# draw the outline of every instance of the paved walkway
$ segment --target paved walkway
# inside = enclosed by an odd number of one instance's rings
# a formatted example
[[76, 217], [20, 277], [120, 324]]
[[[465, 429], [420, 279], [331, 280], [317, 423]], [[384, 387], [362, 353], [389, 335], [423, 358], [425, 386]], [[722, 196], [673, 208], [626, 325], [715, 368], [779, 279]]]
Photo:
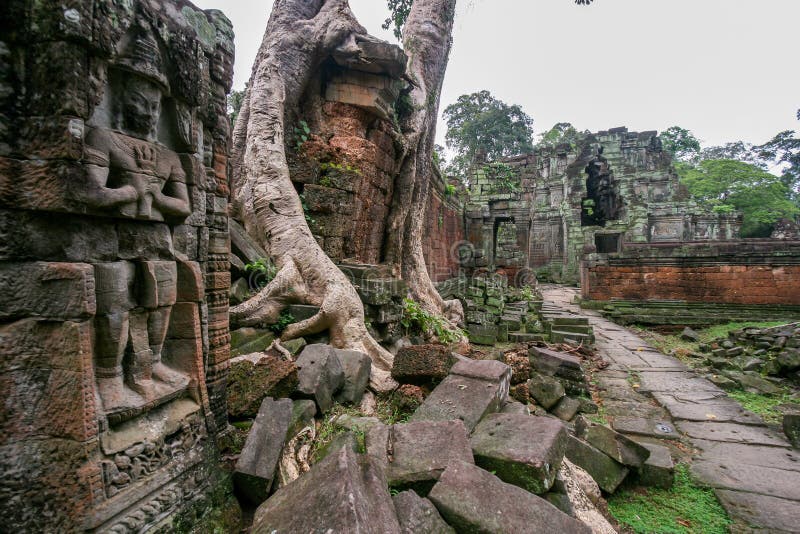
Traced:
[[596, 348], [611, 365], [596, 377], [602, 389], [606, 413], [613, 418], [612, 426], [618, 431], [651, 438], [684, 438], [700, 452], [692, 459], [691, 470], [697, 479], [715, 489], [717, 496], [733, 520], [732, 532], [800, 532], [800, 451], [793, 450], [783, 435], [767, 427], [759, 417], [747, 411], [711, 382], [691, 371], [677, 359], [659, 352], [630, 330], [604, 318], [597, 312], [582, 309], [571, 302], [578, 293], [574, 288], [544, 285], [542, 289], [545, 305], [555, 306], [588, 317], [596, 336]]

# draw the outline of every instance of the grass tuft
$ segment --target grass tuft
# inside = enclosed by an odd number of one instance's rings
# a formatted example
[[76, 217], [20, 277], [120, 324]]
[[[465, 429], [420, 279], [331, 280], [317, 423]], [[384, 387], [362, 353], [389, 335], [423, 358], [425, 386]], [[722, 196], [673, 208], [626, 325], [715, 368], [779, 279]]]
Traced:
[[759, 415], [768, 423], [778, 424], [782, 423], [783, 413], [776, 408], [781, 404], [797, 402], [797, 399], [787, 392], [781, 395], [769, 396], [760, 393], [756, 393], [739, 390], [727, 391], [728, 396], [736, 400], [747, 410]]
[[687, 465], [680, 464], [676, 466], [674, 486], [668, 490], [653, 488], [636, 488], [619, 491], [608, 499], [609, 510], [618, 522], [627, 526], [636, 533], [690, 534], [699, 533], [708, 534], [727, 533], [730, 520], [711, 489], [699, 486], [692, 478]]

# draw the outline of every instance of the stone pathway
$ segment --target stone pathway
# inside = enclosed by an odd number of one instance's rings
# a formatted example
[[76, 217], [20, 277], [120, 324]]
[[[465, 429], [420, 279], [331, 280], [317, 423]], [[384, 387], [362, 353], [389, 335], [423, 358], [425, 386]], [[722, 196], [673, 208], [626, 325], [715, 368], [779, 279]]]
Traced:
[[614, 419], [613, 428], [623, 433], [651, 438], [675, 439], [683, 435], [700, 453], [693, 459], [691, 470], [698, 480], [715, 489], [718, 498], [733, 520], [732, 532], [766, 531], [771, 532], [800, 532], [800, 451], [793, 450], [783, 435], [767, 427], [759, 417], [745, 410], [713, 383], [691, 371], [677, 359], [659, 352], [631, 331], [573, 303], [577, 289], [543, 284], [542, 291], [545, 303], [589, 318], [596, 337], [596, 348], [611, 365], [597, 374], [598, 385], [605, 389], [603, 396], [606, 413]]

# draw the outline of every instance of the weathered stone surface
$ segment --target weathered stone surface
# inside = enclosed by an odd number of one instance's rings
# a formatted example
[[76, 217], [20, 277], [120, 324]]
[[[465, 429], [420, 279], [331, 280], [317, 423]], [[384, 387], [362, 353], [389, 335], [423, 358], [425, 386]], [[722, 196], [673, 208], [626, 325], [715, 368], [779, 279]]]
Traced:
[[356, 351], [335, 349], [344, 374], [344, 383], [342, 389], [336, 396], [336, 401], [342, 403], [359, 404], [368, 385], [371, 367], [371, 360], [366, 354]]
[[257, 414], [264, 398], [269, 397], [279, 398], [288, 397], [293, 393], [298, 383], [298, 369], [294, 363], [277, 356], [260, 353], [254, 353], [236, 357], [231, 360], [227, 389], [227, 406], [229, 417], [235, 420], [253, 417]]
[[714, 488], [748, 492], [797, 501], [800, 501], [800, 471], [786, 471], [770, 467], [743, 464], [735, 458], [721, 459], [716, 458], [708, 459], [702, 458], [691, 462], [691, 473], [702, 483]]
[[510, 532], [558, 532], [587, 533], [591, 532], [585, 525], [563, 513], [545, 500], [513, 485], [505, 483], [490, 473], [469, 463], [454, 461], [445, 471], [428, 496], [448, 523], [458, 531], [503, 534]]
[[680, 336], [683, 340], [695, 342], [699, 341], [699, 335], [693, 330], [689, 327], [685, 327]]
[[28, 316], [34, 316], [50, 319], [84, 319], [94, 315], [96, 308], [94, 271], [92, 265], [79, 263], [33, 262], [29, 263], [3, 263], [0, 267], [0, 319], [6, 320]]
[[420, 385], [426, 385], [439, 382], [446, 377], [455, 360], [447, 346], [434, 344], [416, 345], [401, 348], [395, 356], [391, 373], [393, 378], [399, 382]]
[[411, 417], [410, 421], [446, 421], [459, 419], [463, 421], [468, 430], [472, 430], [484, 415], [498, 411], [508, 398], [509, 385], [511, 372], [509, 367], [499, 362], [491, 360], [469, 360], [459, 362], [451, 369], [451, 374], [440, 383]]
[[420, 497], [412, 490], [407, 490], [394, 495], [392, 499], [401, 528], [402, 534], [455, 534], [455, 530], [443, 520], [433, 504], [428, 499]]
[[414, 487], [418, 492], [426, 493], [453, 459], [473, 463], [473, 458], [467, 431], [462, 421], [425, 421], [391, 425], [373, 425], [367, 431], [366, 442], [367, 452], [385, 471], [387, 480], [390, 486], [402, 488]]
[[231, 353], [233, 357], [247, 354], [265, 351], [275, 338], [274, 334], [270, 330], [250, 327], [242, 327], [231, 332]]
[[573, 463], [586, 470], [604, 491], [613, 493], [628, 474], [628, 468], [620, 464], [584, 441], [569, 435], [567, 442], [565, 456]]
[[530, 394], [542, 407], [548, 410], [552, 408], [565, 396], [565, 392], [564, 388], [559, 381], [549, 376], [543, 375], [537, 375], [527, 381], [527, 387]]
[[274, 400], [270, 398], [265, 398], [262, 403], [257, 416], [250, 431], [234, 470], [234, 482], [238, 492], [249, 501], [257, 505], [267, 499], [275, 474], [278, 463], [292, 419], [292, 401], [288, 399]]
[[667, 489], [672, 487], [674, 479], [674, 463], [669, 448], [661, 445], [645, 442], [639, 443], [650, 451], [650, 455], [639, 470], [639, 481], [640, 485], [657, 487]]
[[299, 382], [295, 393], [304, 398], [314, 398], [321, 412], [327, 412], [333, 406], [333, 395], [344, 385], [344, 372], [335, 350], [327, 345], [313, 344], [305, 347], [295, 362], [298, 368], [298, 376]]
[[565, 426], [555, 419], [514, 414], [491, 414], [483, 419], [475, 428], [471, 436], [470, 441], [476, 464], [485, 469], [494, 472], [501, 480], [516, 485], [533, 493], [542, 494], [549, 490], [557, 473], [564, 455], [566, 445], [567, 433]]
[[751, 425], [759, 425], [764, 423], [760, 417], [745, 410], [735, 401], [726, 397], [701, 400], [697, 400], [690, 398], [681, 398], [666, 394], [658, 393], [653, 396], [661, 405], [668, 409], [673, 419], [678, 419], [690, 421], [704, 421], [733, 422]]
[[571, 421], [579, 411], [581, 406], [581, 400], [572, 397], [564, 396], [559, 402], [552, 411], [552, 414], [564, 421]]
[[734, 423], [716, 422], [685, 422], [681, 421], [677, 423], [678, 429], [692, 438], [714, 441], [719, 441], [760, 445], [781, 446], [786, 446], [787, 442], [779, 436], [771, 432], [766, 427], [759, 427], [747, 426]]
[[529, 359], [534, 370], [540, 373], [552, 376], [564, 371], [568, 370], [581, 371], [580, 358], [571, 354], [554, 351], [540, 347], [532, 347], [529, 351]]
[[582, 522], [590, 528], [593, 534], [614, 534], [618, 532], [597, 508], [602, 496], [599, 486], [586, 471], [564, 458], [558, 476], [561, 482], [571, 515]]
[[772, 446], [764, 446], [693, 439], [693, 445], [701, 450], [704, 458], [725, 460], [736, 457], [739, 462], [750, 465], [770, 467], [787, 471], [800, 471], [800, 451]]
[[390, 402], [393, 408], [401, 412], [415, 411], [424, 401], [425, 397], [425, 391], [418, 386], [407, 384], [403, 384], [394, 391], [391, 396]]
[[759, 494], [728, 490], [716, 490], [715, 494], [729, 514], [744, 518], [748, 527], [769, 532], [796, 532], [800, 523], [800, 507], [796, 501], [788, 500]]
[[591, 422], [580, 416], [575, 423], [575, 429], [576, 435], [591, 445], [623, 465], [635, 467], [641, 467], [650, 455], [649, 451], [638, 443], [606, 426]]
[[392, 534], [401, 532], [383, 472], [369, 456], [356, 454], [351, 449], [344, 447], [323, 459], [308, 472], [290, 484], [279, 490], [257, 509], [254, 517], [252, 530], [253, 534], [265, 534], [273, 532], [376, 532]]
[[501, 409], [501, 413], [512, 414], [516, 414], [530, 416], [530, 410], [527, 405], [517, 401], [513, 400], [509, 400]]
[[615, 416], [611, 427], [616, 431], [625, 434], [631, 434], [643, 436], [653, 437], [661, 439], [681, 439], [680, 435], [675, 429], [673, 424], [664, 418], [651, 418], [641, 417]]

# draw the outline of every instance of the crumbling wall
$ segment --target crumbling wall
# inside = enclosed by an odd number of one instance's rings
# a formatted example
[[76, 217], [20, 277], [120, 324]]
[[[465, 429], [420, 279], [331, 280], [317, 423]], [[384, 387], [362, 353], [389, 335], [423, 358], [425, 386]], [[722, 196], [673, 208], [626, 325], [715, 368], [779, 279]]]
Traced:
[[66, 532], [89, 530], [136, 532], [182, 520], [199, 526], [214, 508], [210, 495], [226, 495], [214, 468], [215, 435], [226, 423], [224, 390], [229, 352], [228, 315], [228, 124], [225, 99], [232, 81], [233, 35], [230, 23], [219, 11], [200, 11], [187, 1], [77, 2], [64, 3], [8, 1], [1, 8], [0, 79], [0, 300], [0, 393], [6, 400], [0, 431], [0, 521], [9, 531]]
[[729, 242], [681, 244], [644, 244], [626, 247], [623, 253], [611, 256], [603, 255], [589, 255], [582, 269], [582, 294], [585, 299], [604, 301], [615, 299], [636, 300], [674, 300], [725, 304], [800, 305], [800, 242], [772, 240], [733, 240]]
[[457, 277], [461, 266], [459, 252], [459, 247], [465, 243], [462, 196], [464, 191], [457, 183], [446, 184], [436, 177], [430, 189], [423, 230], [423, 249], [429, 275], [434, 283]]

